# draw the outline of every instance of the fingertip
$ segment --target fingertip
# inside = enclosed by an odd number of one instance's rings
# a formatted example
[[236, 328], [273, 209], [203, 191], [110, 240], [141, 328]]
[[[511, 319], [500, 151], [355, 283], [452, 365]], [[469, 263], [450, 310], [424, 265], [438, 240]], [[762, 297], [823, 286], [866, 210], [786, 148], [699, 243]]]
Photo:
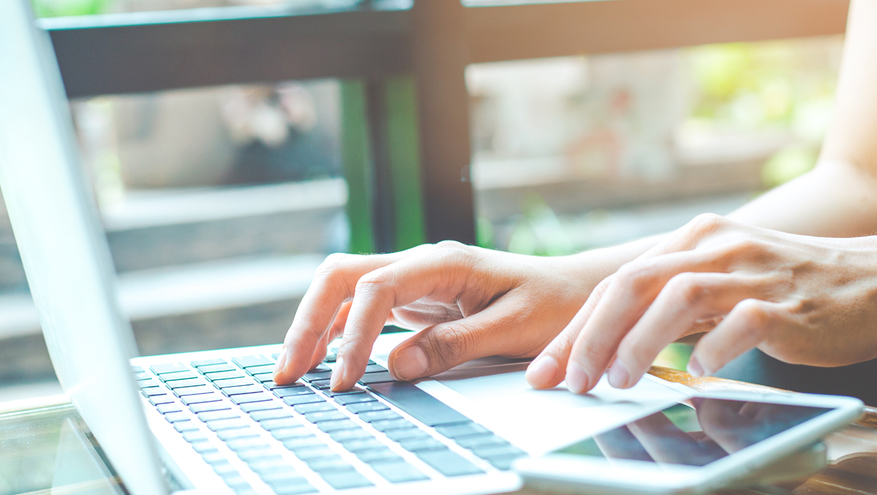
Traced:
[[610, 384], [615, 388], [621, 388], [619, 389], [629, 388], [632, 384], [630, 378], [630, 374], [626, 367], [620, 359], [616, 359], [615, 361], [609, 369], [607, 377]]
[[587, 392], [591, 388], [590, 383], [590, 379], [586, 371], [579, 364], [574, 361], [570, 360], [567, 366], [566, 374], [565, 378], [567, 387], [571, 392], [579, 394]]
[[562, 380], [562, 376], [558, 376], [560, 371], [560, 367], [557, 361], [553, 356], [548, 355], [544, 355], [536, 358], [528, 367], [525, 373], [525, 377], [528, 383], [533, 387], [537, 389], [542, 389], [554, 387]]
[[346, 380], [346, 373], [347, 371], [345, 366], [343, 357], [339, 355], [336, 359], [335, 367], [333, 369], [330, 380], [330, 389], [333, 391], [347, 390], [343, 386]]
[[405, 381], [410, 381], [427, 375], [429, 370], [429, 361], [427, 356], [422, 347], [415, 344], [394, 351], [389, 364], [391, 375], [398, 380]]

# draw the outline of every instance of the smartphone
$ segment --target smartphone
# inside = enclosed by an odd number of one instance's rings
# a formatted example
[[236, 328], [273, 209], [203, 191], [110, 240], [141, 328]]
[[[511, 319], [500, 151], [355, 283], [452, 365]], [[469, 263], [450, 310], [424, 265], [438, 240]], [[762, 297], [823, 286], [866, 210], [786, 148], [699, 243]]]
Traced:
[[729, 393], [695, 395], [685, 402], [658, 406], [638, 419], [577, 441], [542, 456], [517, 460], [513, 467], [530, 487], [555, 491], [613, 493], [702, 493], [726, 487], [787, 456], [819, 442], [825, 435], [854, 421], [862, 414], [864, 404], [856, 398], [806, 394]]

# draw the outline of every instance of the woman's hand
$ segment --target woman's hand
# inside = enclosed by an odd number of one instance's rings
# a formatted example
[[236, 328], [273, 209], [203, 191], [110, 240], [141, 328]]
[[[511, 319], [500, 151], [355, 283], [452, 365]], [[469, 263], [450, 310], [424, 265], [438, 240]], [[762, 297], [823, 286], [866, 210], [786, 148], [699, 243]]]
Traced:
[[708, 322], [716, 325], [696, 345], [688, 367], [693, 375], [710, 375], [746, 350], [756, 347], [776, 358], [790, 363], [837, 367], [877, 357], [877, 237], [846, 238], [824, 238], [793, 235], [739, 224], [715, 215], [701, 215], [601, 282], [569, 325], [530, 365], [526, 378], [536, 388], [553, 387], [565, 378], [569, 389], [580, 394], [593, 388], [607, 368], [610, 385], [623, 388], [636, 384], [660, 351], [668, 344]]
[[394, 349], [389, 358], [389, 369], [398, 379], [409, 380], [437, 373], [472, 359], [485, 356], [532, 357], [544, 348], [574, 316], [594, 286], [606, 274], [597, 272], [593, 263], [584, 263], [581, 256], [542, 258], [492, 251], [451, 242], [443, 242], [436, 245], [422, 245], [403, 252], [380, 255], [331, 255], [320, 267], [286, 335], [284, 349], [278, 360], [275, 380], [284, 383], [296, 380], [325, 357], [327, 343], [343, 335], [331, 384], [334, 390], [346, 389], [354, 385], [364, 372], [374, 342], [386, 323], [421, 331]]

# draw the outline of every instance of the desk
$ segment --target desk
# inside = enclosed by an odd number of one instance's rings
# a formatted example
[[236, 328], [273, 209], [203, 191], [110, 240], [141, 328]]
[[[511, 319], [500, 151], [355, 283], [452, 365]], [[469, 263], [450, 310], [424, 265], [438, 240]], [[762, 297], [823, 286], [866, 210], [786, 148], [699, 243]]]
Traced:
[[[66, 489], [54, 493], [112, 493], [115, 481], [98, 462], [85, 462], [97, 458], [87, 441], [89, 432], [83, 429], [75, 410], [69, 405], [47, 403], [38, 409], [13, 415], [0, 415], [0, 495], [27, 493], [31, 495], [52, 493], [53, 479], [56, 484], [63, 478]], [[722, 495], [786, 494], [803, 495], [838, 494], [877, 494], [877, 408], [868, 408], [865, 416], [857, 422], [829, 436], [826, 440], [831, 465], [807, 479], [754, 489], [722, 491]], [[714, 391], [725, 390], [762, 392], [776, 389], [716, 378], [694, 378], [686, 373], [664, 368], [653, 367], [650, 373], [666, 380], [684, 384], [700, 391]], [[534, 491], [525, 488], [518, 495], [535, 495]]]

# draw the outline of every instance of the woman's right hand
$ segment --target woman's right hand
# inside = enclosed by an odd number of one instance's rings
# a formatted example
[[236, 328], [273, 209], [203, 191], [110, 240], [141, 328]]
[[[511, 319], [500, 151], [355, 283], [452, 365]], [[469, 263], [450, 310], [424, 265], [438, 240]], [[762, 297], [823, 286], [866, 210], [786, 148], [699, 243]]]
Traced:
[[342, 338], [331, 383], [333, 391], [351, 388], [363, 375], [374, 342], [384, 326], [390, 324], [419, 331], [394, 349], [389, 358], [389, 369], [397, 379], [410, 380], [435, 374], [472, 359], [488, 356], [535, 357], [569, 322], [585, 301], [593, 287], [608, 273], [598, 273], [600, 264], [593, 262], [598, 253], [564, 257], [533, 257], [483, 249], [454, 242], [443, 242], [435, 245], [423, 245], [402, 252], [378, 255], [331, 255], [320, 267], [298, 310], [284, 341], [284, 348], [278, 359], [275, 378], [278, 383], [292, 383], [324, 359], [328, 342], [338, 337]]

